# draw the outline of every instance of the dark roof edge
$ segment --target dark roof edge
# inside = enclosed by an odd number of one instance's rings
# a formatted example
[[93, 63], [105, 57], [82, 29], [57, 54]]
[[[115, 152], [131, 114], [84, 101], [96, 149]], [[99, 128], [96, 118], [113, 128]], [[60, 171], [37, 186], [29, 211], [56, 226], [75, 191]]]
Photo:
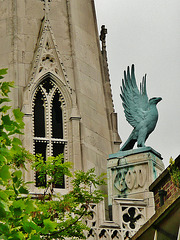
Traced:
[[160, 221], [161, 221], [165, 218], [166, 218], [169, 213], [169, 209], [171, 209], [171, 211], [179, 204], [180, 204], [180, 194], [179, 190], [172, 198], [167, 200], [165, 204], [160, 208], [159, 208], [153, 216], [139, 229], [131, 239], [131, 240], [135, 240], [142, 236], [144, 232], [145, 232], [152, 226], [153, 226]]

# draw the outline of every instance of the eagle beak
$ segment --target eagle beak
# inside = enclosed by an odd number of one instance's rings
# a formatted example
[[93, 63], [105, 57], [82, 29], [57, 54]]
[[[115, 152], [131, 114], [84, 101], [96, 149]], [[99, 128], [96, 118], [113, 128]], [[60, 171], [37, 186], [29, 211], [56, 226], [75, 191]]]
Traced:
[[160, 97], [158, 97], [156, 101], [157, 103], [161, 101], [163, 99]]

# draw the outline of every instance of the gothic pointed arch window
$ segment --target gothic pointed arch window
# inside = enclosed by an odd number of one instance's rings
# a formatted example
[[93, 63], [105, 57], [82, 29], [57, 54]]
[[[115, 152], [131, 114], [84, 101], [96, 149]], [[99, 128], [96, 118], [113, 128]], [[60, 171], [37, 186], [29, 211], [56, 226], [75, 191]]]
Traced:
[[[52, 156], [56, 156], [64, 152], [64, 150], [67, 144], [67, 140], [64, 139], [64, 127], [65, 103], [59, 88], [50, 76], [48, 76], [42, 80], [36, 89], [33, 99], [33, 144], [34, 154], [40, 154], [44, 157], [44, 162], [46, 162], [47, 157]], [[38, 173], [36, 173], [36, 187], [43, 186], [45, 185], [48, 176], [44, 176], [44, 179], [40, 181], [38, 177]], [[55, 185], [56, 188], [65, 188], [65, 182], [64, 177], [61, 183]]]

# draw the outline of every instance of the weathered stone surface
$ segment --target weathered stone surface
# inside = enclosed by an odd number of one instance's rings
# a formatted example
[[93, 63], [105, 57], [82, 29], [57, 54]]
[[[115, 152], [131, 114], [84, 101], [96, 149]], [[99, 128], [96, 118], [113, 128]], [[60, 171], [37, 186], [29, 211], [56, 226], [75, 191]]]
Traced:
[[[110, 154], [108, 161], [108, 173], [109, 183], [110, 195], [113, 196], [125, 198], [133, 198], [144, 199], [144, 194], [149, 191], [149, 187], [151, 183], [155, 180], [162, 171], [164, 169], [164, 165], [161, 158], [160, 154], [151, 148], [138, 148], [140, 149], [125, 151], [121, 151], [115, 154]], [[111, 199], [108, 200], [111, 202]]]
[[[109, 156], [108, 163], [108, 203], [110, 207], [113, 205], [112, 213], [114, 214], [113, 219], [117, 222], [118, 217], [120, 213], [120, 210], [115, 211], [114, 206], [114, 201], [120, 202], [116, 204], [120, 209], [123, 201], [123, 204], [128, 206], [127, 211], [124, 216], [125, 222], [127, 219], [127, 230], [128, 228], [133, 235], [140, 227], [144, 223], [153, 215], [155, 211], [154, 202], [154, 197], [152, 192], [150, 192], [149, 187], [151, 184], [159, 175], [164, 169], [164, 165], [162, 161], [161, 155], [153, 149], [148, 147], [125, 151], [120, 151], [116, 153]], [[136, 225], [131, 224], [130, 216], [129, 218], [127, 214], [134, 214], [134, 218], [136, 219], [138, 212], [140, 213], [143, 206], [144, 212], [143, 216], [138, 215], [141, 220], [139, 226], [138, 220]], [[139, 205], [135, 202], [139, 200]], [[135, 205], [139, 206], [139, 211], [138, 209]], [[134, 221], [132, 218], [132, 223]]]
[[[9, 69], [7, 79], [14, 80], [19, 89], [15, 89], [12, 94], [13, 100], [13, 106], [22, 108], [25, 115], [24, 119], [26, 124], [23, 140], [24, 147], [33, 152], [33, 110], [32, 103], [37, 86], [46, 74], [50, 74], [57, 85], [61, 93], [65, 108], [63, 114], [64, 134], [67, 145], [65, 149], [65, 159], [74, 163], [74, 169], [82, 169], [86, 170], [92, 167], [96, 167], [97, 173], [106, 172], [106, 160], [109, 154], [115, 151], [114, 136], [118, 135], [117, 128], [113, 128], [110, 115], [114, 110], [112, 106], [112, 97], [105, 95], [105, 82], [101, 59], [98, 37], [96, 21], [94, 14], [94, 3], [90, 0], [75, 0], [71, 1], [61, 0], [54, 0], [49, 3], [50, 10], [43, 11], [44, 5], [43, 1], [35, 0], [20, 0], [16, 1], [12, 0], [5, 0], [1, 2], [0, 13], [0, 67], [6, 67]], [[30, 171], [26, 177], [26, 180], [34, 180], [34, 173]], [[38, 190], [31, 186], [32, 191]]]

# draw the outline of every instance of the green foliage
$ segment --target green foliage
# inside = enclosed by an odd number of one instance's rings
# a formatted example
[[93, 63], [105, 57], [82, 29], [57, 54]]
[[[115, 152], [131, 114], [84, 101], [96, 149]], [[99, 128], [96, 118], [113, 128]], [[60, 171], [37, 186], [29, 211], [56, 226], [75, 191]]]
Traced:
[[[0, 120], [0, 239], [22, 240], [26, 239], [30, 240], [51, 239], [65, 239], [65, 237], [73, 239], [85, 239], [83, 231], [88, 230], [87, 226], [82, 223], [82, 219], [89, 214], [89, 204], [93, 203], [97, 203], [103, 199], [103, 193], [96, 188], [104, 183], [103, 175], [96, 177], [94, 168], [85, 173], [82, 171], [75, 172], [73, 177], [70, 170], [71, 164], [64, 161], [62, 154], [56, 157], [47, 158], [46, 164], [40, 154], [35, 158], [27, 151], [23, 147], [18, 135], [21, 134], [24, 127], [23, 118], [23, 113], [18, 109], [11, 110], [11, 106], [5, 105], [11, 101], [8, 96], [10, 89], [14, 86], [13, 82], [7, 82], [3, 81], [3, 75], [7, 73], [7, 68], [0, 70]], [[31, 165], [38, 171], [39, 179], [43, 179], [44, 175], [48, 175], [48, 180], [45, 187], [44, 193], [39, 198], [33, 199], [28, 190], [28, 183], [23, 182], [22, 173], [22, 169], [26, 170], [25, 166], [27, 161], [35, 162]], [[62, 195], [55, 195], [54, 190], [54, 185], [62, 181], [64, 174], [72, 179], [72, 189], [68, 194]]]
[[175, 162], [171, 156], [170, 161], [170, 167], [168, 167], [169, 172], [172, 180], [175, 186], [179, 188], [180, 188], [180, 170], [176, 164], [175, 163]]
[[[63, 239], [66, 237], [75, 237], [79, 239], [84, 239], [85, 237], [82, 230], [88, 230], [87, 226], [82, 223], [81, 219], [89, 214], [89, 205], [92, 203], [97, 203], [102, 200], [104, 196], [100, 190], [97, 190], [94, 188], [100, 185], [105, 184], [103, 175], [98, 177], [96, 177], [94, 168], [86, 172], [80, 171], [75, 172], [75, 175], [72, 181], [72, 191], [64, 195], [53, 195], [53, 186], [55, 182], [59, 182], [61, 179], [63, 173], [71, 177], [72, 177], [70, 170], [71, 165], [63, 162], [62, 154], [57, 157], [49, 159], [47, 166], [45, 166], [44, 162], [41, 156], [38, 156], [37, 161], [34, 165], [35, 168], [39, 170], [40, 176], [44, 177], [44, 174], [48, 174], [52, 178], [47, 182], [46, 189], [44, 194], [38, 202], [37, 200], [37, 211], [33, 211], [33, 220], [38, 226], [42, 226], [41, 233], [40, 235], [45, 239], [49, 239], [58, 238]], [[61, 174], [59, 179], [56, 179], [57, 175], [55, 174], [54, 169]], [[58, 164], [55, 160], [60, 160]], [[48, 189], [51, 191], [47, 194]]]
[[50, 189], [51, 192], [53, 192], [53, 189], [56, 183], [61, 184], [63, 180], [63, 176], [65, 175], [71, 177], [72, 177], [72, 173], [71, 173], [70, 169], [72, 166], [73, 165], [69, 162], [64, 162], [64, 155], [62, 154], [57, 155], [59, 156], [54, 157], [50, 157], [46, 160], [46, 164], [45, 165], [44, 160], [41, 154], [37, 154], [33, 165], [34, 169], [38, 173], [38, 177], [41, 183], [43, 183], [44, 177], [46, 175], [50, 176], [52, 177], [47, 180], [46, 186], [45, 186], [47, 190]]
[[[0, 165], [1, 167], [4, 163], [8, 164], [12, 164], [14, 158], [16, 158], [15, 155], [20, 154], [24, 154], [25, 159], [27, 155], [28, 159], [29, 158], [27, 150], [26, 152], [21, 146], [21, 141], [14, 135], [17, 134], [22, 134], [22, 130], [24, 127], [23, 117], [23, 113], [18, 109], [15, 109], [12, 111], [13, 115], [11, 118], [8, 112], [10, 109], [11, 111], [11, 106], [4, 105], [7, 103], [11, 101], [8, 96], [9, 91], [10, 93], [10, 88], [14, 87], [14, 83], [12, 82], [4, 82], [1, 80], [0, 85], [0, 111], [1, 115], [0, 124]], [[4, 79], [2, 75], [6, 74], [7, 70], [8, 69], [3, 69], [1, 70], [0, 71], [0, 79], [2, 79]], [[14, 161], [14, 165], [16, 165], [16, 161]]]

